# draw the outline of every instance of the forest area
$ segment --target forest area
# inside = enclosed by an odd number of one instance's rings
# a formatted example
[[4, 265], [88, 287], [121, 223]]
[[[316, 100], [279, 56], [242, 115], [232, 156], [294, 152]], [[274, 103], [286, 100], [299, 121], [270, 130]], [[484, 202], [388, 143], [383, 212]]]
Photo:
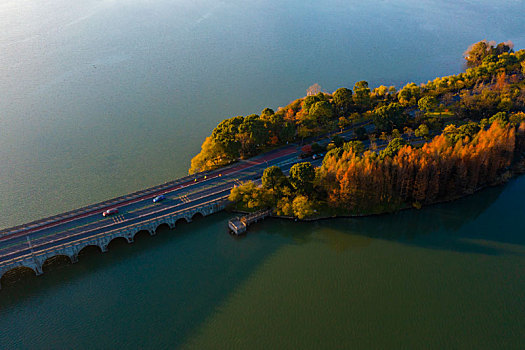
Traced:
[[[222, 121], [202, 145], [202, 150], [192, 161], [190, 173], [217, 168], [243, 158], [247, 158], [288, 143], [351, 127], [357, 122], [369, 121], [373, 126], [373, 132], [357, 127], [351, 140], [336, 139], [323, 149], [316, 143], [302, 147], [305, 154], [324, 154], [322, 166], [315, 169], [308, 161], [294, 165], [286, 177], [279, 168], [271, 167], [264, 172], [261, 187], [249, 182], [233, 189], [230, 198], [241, 210], [254, 210], [270, 207], [279, 215], [303, 218], [331, 215], [360, 215], [393, 211], [408, 207], [416, 207], [453, 199], [472, 193], [484, 187], [506, 181], [523, 165], [525, 129], [525, 50], [514, 51], [512, 42], [498, 43], [481, 41], [468, 48], [464, 55], [466, 71], [460, 74], [435, 79], [424, 84], [409, 83], [398, 91], [395, 87], [380, 86], [371, 90], [366, 81], [356, 82], [353, 89], [341, 88], [331, 94], [323, 92], [317, 84], [310, 87], [306, 96], [275, 112], [267, 107], [259, 115], [239, 116]], [[382, 149], [377, 149], [376, 140], [384, 140], [388, 145]], [[409, 142], [414, 136], [425, 141], [416, 145]]]

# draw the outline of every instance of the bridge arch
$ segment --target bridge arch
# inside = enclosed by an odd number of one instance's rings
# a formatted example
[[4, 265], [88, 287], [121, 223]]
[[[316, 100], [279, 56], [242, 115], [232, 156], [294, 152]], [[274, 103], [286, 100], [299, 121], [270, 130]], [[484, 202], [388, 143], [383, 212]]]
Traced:
[[182, 217], [178, 219], [175, 222], [175, 227], [176, 227], [182, 224], [186, 224], [190, 222], [189, 221], [187, 218], [184, 217]]
[[204, 217], [204, 214], [199, 211], [196, 212], [192, 215], [191, 220], [192, 221], [200, 219]]
[[45, 272], [49, 271], [49, 270], [59, 266], [68, 265], [74, 262], [74, 258], [64, 254], [57, 254], [57, 255], [47, 258], [42, 264], [42, 271]]
[[12, 284], [9, 282], [15, 282], [21, 279], [30, 277], [35, 277], [39, 274], [33, 268], [28, 266], [22, 265], [23, 266], [18, 266], [4, 271], [0, 271], [0, 287], [5, 286], [7, 282], [7, 284]]
[[75, 261], [79, 256], [88, 255], [97, 252], [97, 253], [101, 253], [105, 250], [102, 247], [96, 244], [87, 244], [85, 245], [80, 247], [76, 255], [72, 260]]
[[156, 227], [155, 232], [158, 233], [160, 229], [161, 230], [169, 230], [171, 229], [169, 224], [167, 223], [162, 223], [160, 224]]
[[122, 236], [118, 236], [113, 238], [109, 241], [109, 242], [106, 247], [106, 249], [109, 249], [111, 247], [126, 245], [131, 242], [127, 237]]
[[144, 229], [137, 231], [133, 236], [133, 240], [135, 241], [138, 239], [136, 238], [141, 239], [147, 236], [151, 236], [150, 232], [148, 230]]

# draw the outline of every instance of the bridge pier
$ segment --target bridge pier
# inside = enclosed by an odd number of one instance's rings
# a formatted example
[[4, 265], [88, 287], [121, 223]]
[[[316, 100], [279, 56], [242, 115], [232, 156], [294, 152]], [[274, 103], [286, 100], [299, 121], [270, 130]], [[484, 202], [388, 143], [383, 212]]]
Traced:
[[86, 237], [76, 240], [68, 241], [62, 244], [56, 242], [56, 246], [38, 250], [38, 246], [32, 246], [32, 250], [26, 254], [19, 257], [8, 260], [0, 261], [0, 279], [8, 272], [19, 267], [24, 267], [32, 269], [37, 276], [42, 275], [44, 262], [48, 259], [58, 255], [63, 255], [68, 257], [72, 263], [78, 262], [78, 255], [81, 250], [89, 246], [95, 246], [99, 248], [102, 253], [107, 252], [109, 243], [114, 239], [121, 237], [126, 239], [128, 243], [134, 242], [134, 237], [136, 233], [143, 230], [148, 232], [152, 236], [156, 235], [156, 229], [163, 224], [168, 225], [170, 229], [174, 229], [178, 220], [182, 219], [189, 223], [195, 215], [201, 216], [208, 216], [225, 208], [228, 202], [227, 197], [217, 199], [211, 203], [210, 202], [184, 210], [145, 221], [141, 223], [131, 225], [121, 229], [116, 229]]
[[42, 269], [43, 263], [40, 263], [35, 261], [34, 270], [35, 271], [37, 276], [39, 276], [43, 274], [43, 267]]

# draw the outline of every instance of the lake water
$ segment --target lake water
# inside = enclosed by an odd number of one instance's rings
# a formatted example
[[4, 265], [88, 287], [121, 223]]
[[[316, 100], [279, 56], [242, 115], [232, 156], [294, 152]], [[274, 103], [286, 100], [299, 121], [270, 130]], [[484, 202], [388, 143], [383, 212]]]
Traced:
[[[267, 107], [276, 108], [305, 95], [306, 87], [317, 82], [328, 92], [366, 78], [372, 86], [425, 82], [438, 76], [461, 72], [461, 55], [468, 45], [481, 39], [513, 41], [517, 48], [525, 48], [524, 1], [309, 1], [107, 0], [61, 1], [7, 1], [0, 5], [0, 227], [8, 227], [184, 176], [204, 137], [225, 117], [256, 113]], [[237, 240], [226, 234], [227, 214], [220, 214], [153, 237], [143, 237], [131, 245], [116, 243], [107, 254], [87, 254], [75, 265], [54, 268], [43, 276], [24, 280], [0, 290], [0, 348], [208, 348], [522, 348], [525, 343], [525, 248], [524, 244], [525, 180], [522, 176], [503, 187], [493, 188], [458, 202], [388, 216], [327, 221], [307, 224], [270, 220], [253, 227], [247, 237]]]

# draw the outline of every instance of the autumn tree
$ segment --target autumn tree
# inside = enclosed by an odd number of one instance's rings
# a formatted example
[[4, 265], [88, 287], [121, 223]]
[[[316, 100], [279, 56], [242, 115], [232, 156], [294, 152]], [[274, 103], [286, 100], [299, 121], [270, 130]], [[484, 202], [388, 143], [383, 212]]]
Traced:
[[311, 96], [316, 95], [321, 92], [321, 86], [317, 83], [316, 83], [307, 88], [307, 96]]
[[365, 149], [363, 143], [360, 141], [349, 141], [344, 144], [342, 148], [345, 152], [347, 152], [359, 155], [363, 153]]
[[[459, 127], [451, 126], [446, 128], [443, 134], [437, 136], [430, 142], [417, 149], [399, 139], [393, 140], [380, 156], [368, 151], [360, 156], [346, 151], [333, 150], [326, 155], [320, 171], [321, 183], [328, 195], [328, 201], [330, 205], [349, 212], [364, 213], [382, 212], [413, 204], [417, 207], [438, 201], [452, 199], [472, 192], [482, 187], [501, 181], [500, 176], [511, 164], [516, 153], [516, 144], [522, 145], [521, 140], [525, 140], [525, 122], [518, 129], [518, 138], [516, 134], [516, 127], [495, 122], [486, 130], [471, 124], [466, 124]], [[452, 135], [458, 140], [454, 143], [449, 140]]]
[[312, 204], [306, 196], [300, 195], [293, 200], [292, 206], [294, 215], [298, 218], [301, 219], [311, 216], [314, 214], [314, 209]]

